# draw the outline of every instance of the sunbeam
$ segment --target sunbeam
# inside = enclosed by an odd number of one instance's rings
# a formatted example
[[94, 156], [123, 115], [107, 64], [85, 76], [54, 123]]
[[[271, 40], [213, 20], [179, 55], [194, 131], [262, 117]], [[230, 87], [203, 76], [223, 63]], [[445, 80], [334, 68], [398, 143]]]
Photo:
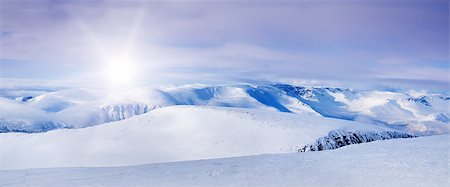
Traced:
[[[137, 11], [131, 23], [131, 26], [128, 33], [114, 39], [116, 41], [104, 41], [100, 39], [101, 33], [96, 33], [89, 24], [79, 17], [74, 16], [74, 19], [79, 28], [88, 39], [92, 46], [92, 50], [97, 54], [92, 59], [92, 61], [96, 61], [101, 60], [98, 63], [98, 70], [95, 71], [100, 82], [108, 81], [107, 87], [112, 88], [122, 88], [125, 86], [132, 86], [137, 82], [139, 65], [137, 61], [136, 44], [138, 38], [141, 31], [141, 25], [146, 12], [144, 8], [142, 8]], [[117, 45], [110, 45], [110, 43], [115, 43]]]

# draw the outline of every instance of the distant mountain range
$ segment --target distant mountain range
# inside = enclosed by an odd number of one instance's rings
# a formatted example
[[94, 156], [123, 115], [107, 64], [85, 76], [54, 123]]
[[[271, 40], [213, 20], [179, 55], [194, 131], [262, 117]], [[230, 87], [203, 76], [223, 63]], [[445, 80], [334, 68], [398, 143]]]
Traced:
[[414, 97], [406, 93], [374, 90], [359, 90], [344, 88], [318, 87], [305, 87], [282, 84], [269, 84], [265, 85], [234, 85], [220, 86], [188, 85], [164, 87], [143, 87], [127, 90], [113, 92], [97, 89], [73, 88], [46, 91], [42, 90], [37, 91], [29, 90], [11, 92], [3, 89], [0, 99], [0, 132], [4, 133], [11, 132], [42, 132], [62, 128], [81, 128], [125, 119], [151, 111], [159, 108], [178, 105], [213, 106], [257, 109], [270, 111], [303, 114], [355, 121], [385, 126], [418, 135], [445, 134], [449, 132], [450, 115], [449, 111], [450, 101], [450, 96], [437, 94]]

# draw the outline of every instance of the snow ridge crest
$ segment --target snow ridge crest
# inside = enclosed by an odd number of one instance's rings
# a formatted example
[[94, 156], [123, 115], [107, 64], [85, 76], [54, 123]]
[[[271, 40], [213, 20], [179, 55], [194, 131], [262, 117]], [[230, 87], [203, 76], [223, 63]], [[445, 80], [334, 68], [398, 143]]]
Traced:
[[372, 132], [347, 131], [340, 129], [336, 130], [330, 131], [328, 135], [317, 139], [314, 143], [306, 145], [299, 149], [298, 148], [298, 152], [318, 151], [335, 149], [349, 145], [355, 144], [366, 143], [379, 140], [384, 140], [400, 138], [413, 138], [417, 136], [406, 133], [392, 131]]

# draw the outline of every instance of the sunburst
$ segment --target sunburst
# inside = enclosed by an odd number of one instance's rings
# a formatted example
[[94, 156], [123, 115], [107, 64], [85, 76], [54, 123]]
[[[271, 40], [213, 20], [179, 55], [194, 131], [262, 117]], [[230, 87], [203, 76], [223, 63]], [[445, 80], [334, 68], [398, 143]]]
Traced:
[[129, 30], [128, 34], [124, 34], [123, 37], [117, 37], [113, 40], [122, 41], [115, 45], [108, 45], [109, 43], [102, 41], [99, 36], [103, 34], [109, 34], [107, 33], [95, 33], [88, 24], [77, 16], [74, 16], [76, 23], [91, 43], [92, 49], [97, 55], [96, 59], [100, 59], [101, 60], [99, 68], [96, 72], [100, 76], [102, 81], [106, 80], [111, 88], [121, 88], [121, 87], [134, 85], [137, 81], [138, 73], [138, 69], [135, 56], [137, 55], [135, 50], [136, 42], [141, 30], [141, 24], [145, 14], [145, 9], [141, 9], [137, 11], [135, 16], [131, 23], [132, 24]]

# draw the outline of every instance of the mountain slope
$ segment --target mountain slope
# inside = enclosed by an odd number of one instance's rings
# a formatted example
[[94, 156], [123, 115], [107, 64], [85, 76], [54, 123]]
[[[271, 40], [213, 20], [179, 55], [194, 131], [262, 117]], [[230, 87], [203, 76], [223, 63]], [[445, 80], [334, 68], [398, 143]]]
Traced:
[[387, 91], [367, 90], [356, 90], [336, 88], [305, 87], [280, 84], [273, 85], [283, 91], [288, 95], [301, 101], [323, 116], [328, 117], [358, 121], [375, 124], [381, 124], [388, 125], [394, 128], [416, 133], [420, 135], [441, 134], [446, 134], [450, 132], [450, 123], [444, 120], [450, 115], [450, 97], [441, 95], [437, 95], [421, 96], [416, 98], [404, 93]]
[[394, 128], [419, 135], [445, 134], [450, 132], [450, 111], [450, 97], [442, 95], [427, 95], [415, 97], [405, 93], [385, 91], [367, 90], [357, 90], [338, 88], [304, 87], [280, 84], [272, 85], [237, 85], [217, 86], [195, 85], [169, 86], [156, 88], [152, 87], [144, 87], [128, 90], [109, 92], [100, 90], [75, 88], [48, 92], [38, 95], [20, 95], [13, 99], [2, 98], [1, 111], [9, 111], [0, 113], [0, 132], [41, 132], [61, 128], [81, 128], [125, 119], [148, 112], [157, 108], [178, 105], [213, 106], [240, 108], [250, 108], [301, 114], [308, 114], [381, 125], [388, 125]]
[[343, 120], [327, 118], [308, 114], [298, 114], [268, 111], [259, 109], [248, 109], [213, 107], [185, 106], [173, 106], [153, 110], [147, 113], [124, 120], [87, 128], [77, 129], [64, 129], [51, 131], [43, 133], [0, 133], [0, 169], [47, 167], [88, 166], [113, 166], [200, 159], [275, 153], [285, 153], [294, 152], [337, 130], [344, 132], [358, 132], [363, 135], [378, 134], [384, 134], [392, 132], [410, 137], [409, 135], [391, 128]]
[[450, 147], [448, 135], [424, 137], [410, 139], [400, 139], [355, 145], [331, 151], [241, 157], [220, 159], [177, 162], [123, 167], [89, 168], [70, 168], [36, 169], [0, 171], [0, 186], [123, 186], [212, 186], [273, 186], [382, 186], [391, 187], [403, 186], [416, 187], [423, 186], [432, 187], [449, 186], [449, 169], [450, 163], [448, 157]]

